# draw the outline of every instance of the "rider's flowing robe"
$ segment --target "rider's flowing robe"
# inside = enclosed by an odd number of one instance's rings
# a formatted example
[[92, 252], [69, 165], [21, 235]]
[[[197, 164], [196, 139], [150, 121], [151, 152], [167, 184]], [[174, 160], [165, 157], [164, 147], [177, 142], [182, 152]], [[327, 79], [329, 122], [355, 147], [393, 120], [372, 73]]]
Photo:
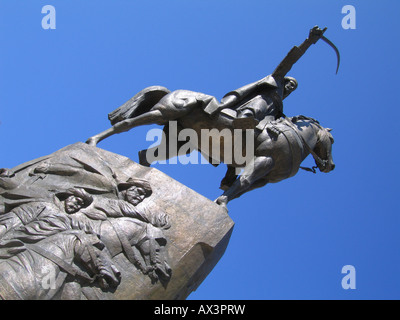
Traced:
[[[283, 116], [283, 83], [277, 81], [270, 75], [262, 79], [239, 88], [226, 94], [221, 101], [222, 106], [228, 98], [232, 96], [236, 97], [235, 105], [226, 108], [237, 110], [235, 111], [240, 112], [246, 109], [250, 110], [253, 114], [254, 118], [261, 123], [257, 126], [261, 131], [267, 122]], [[159, 100], [170, 92], [168, 89], [158, 86], [152, 86], [142, 90], [132, 98], [121, 106], [109, 114], [109, 119], [113, 125], [121, 121], [138, 116], [150, 110]], [[181, 94], [175, 94], [177, 99], [187, 98], [193, 98], [204, 109], [209, 108], [213, 109], [217, 108], [219, 104], [215, 97], [200, 93], [183, 90], [178, 90], [171, 94], [179, 92]], [[184, 103], [181, 106], [173, 104], [167, 107], [163, 106], [159, 106], [160, 111], [168, 113], [168, 108], [172, 108], [177, 109], [186, 107]]]

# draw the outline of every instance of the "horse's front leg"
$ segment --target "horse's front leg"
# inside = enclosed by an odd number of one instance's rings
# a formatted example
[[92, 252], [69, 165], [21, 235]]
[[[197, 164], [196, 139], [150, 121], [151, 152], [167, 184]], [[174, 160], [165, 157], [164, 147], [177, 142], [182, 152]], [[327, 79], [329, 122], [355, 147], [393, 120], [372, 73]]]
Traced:
[[164, 127], [162, 132], [161, 139], [160, 143], [154, 147], [153, 147], [139, 151], [139, 164], [149, 167], [152, 163], [165, 161], [171, 158], [190, 154], [191, 149], [181, 148], [181, 147], [187, 144], [188, 140], [182, 141], [177, 139], [181, 130], [184, 129], [179, 123], [175, 122], [172, 127], [169, 121]]
[[229, 189], [235, 181], [238, 176], [236, 173], [236, 168], [231, 166], [227, 165], [227, 171], [224, 177], [221, 181], [220, 185], [220, 189], [225, 191]]
[[166, 121], [163, 116], [159, 110], [153, 110], [138, 116], [134, 118], [124, 120], [117, 123], [110, 128], [88, 139], [86, 143], [90, 145], [95, 146], [101, 141], [113, 135], [128, 131], [133, 128], [138, 126], [150, 124], [162, 124]]
[[[215, 202], [223, 206], [233, 199], [238, 197], [249, 190], [253, 189], [253, 185], [259, 181], [262, 181], [265, 176], [272, 170], [274, 166], [274, 162], [272, 158], [263, 156], [258, 156], [253, 159], [245, 168], [241, 176], [233, 183], [231, 187], [222, 194]], [[262, 185], [266, 185], [266, 180], [264, 180]]]

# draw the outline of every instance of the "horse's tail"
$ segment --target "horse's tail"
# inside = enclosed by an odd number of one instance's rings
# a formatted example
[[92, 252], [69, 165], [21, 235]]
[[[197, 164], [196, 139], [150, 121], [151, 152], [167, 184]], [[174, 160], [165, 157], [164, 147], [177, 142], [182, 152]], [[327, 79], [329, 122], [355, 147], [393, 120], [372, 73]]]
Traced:
[[160, 86], [151, 86], [142, 90], [129, 100], [121, 106], [107, 115], [112, 125], [124, 120], [135, 117], [149, 111], [160, 99], [166, 95], [171, 92], [167, 88]]

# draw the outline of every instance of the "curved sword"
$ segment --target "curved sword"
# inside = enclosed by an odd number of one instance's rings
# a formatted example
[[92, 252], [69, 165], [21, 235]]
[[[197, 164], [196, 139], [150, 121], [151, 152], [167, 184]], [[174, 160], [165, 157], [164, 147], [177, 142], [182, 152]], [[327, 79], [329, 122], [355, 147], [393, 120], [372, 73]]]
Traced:
[[340, 55], [339, 51], [335, 45], [328, 39], [323, 35], [328, 28], [320, 29], [317, 25], [310, 30], [308, 38], [301, 44], [292, 48], [287, 55], [281, 62], [271, 75], [275, 79], [281, 79], [285, 77], [287, 73], [291, 70], [292, 66], [302, 57], [312, 44], [316, 44], [319, 39], [321, 39], [334, 49], [337, 57], [337, 63], [336, 74], [338, 73], [340, 62]]
[[336, 54], [337, 58], [337, 63], [336, 74], [337, 74], [339, 69], [340, 63], [340, 54], [338, 48], [328, 39], [324, 36], [322, 34], [321, 39], [324, 41], [330, 46], [333, 48]]

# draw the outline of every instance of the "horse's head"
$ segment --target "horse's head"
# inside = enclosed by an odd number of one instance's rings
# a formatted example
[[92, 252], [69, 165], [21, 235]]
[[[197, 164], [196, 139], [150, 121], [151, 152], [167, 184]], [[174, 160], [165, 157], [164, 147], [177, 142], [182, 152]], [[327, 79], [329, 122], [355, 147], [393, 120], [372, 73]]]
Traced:
[[329, 132], [333, 129], [325, 128], [320, 126], [317, 135], [317, 142], [313, 150], [317, 157], [314, 156], [315, 161], [317, 166], [321, 172], [327, 173], [335, 169], [335, 165], [332, 158], [332, 145], [334, 141], [332, 134]]
[[139, 267], [144, 274], [149, 275], [153, 284], [159, 280], [164, 285], [170, 280], [172, 272], [170, 267], [167, 261], [168, 253], [166, 248], [167, 240], [164, 234], [164, 229], [169, 229], [168, 215], [161, 213], [156, 216], [151, 217], [152, 223], [146, 222], [130, 217], [121, 217], [113, 220], [113, 226], [117, 228], [121, 232], [125, 232], [127, 239], [140, 253], [137, 257]]
[[172, 271], [167, 261], [167, 252], [166, 247], [167, 241], [163, 234], [161, 230], [157, 228], [149, 228], [153, 230], [148, 229], [148, 235], [146, 240], [142, 243], [138, 249], [142, 254], [146, 263], [147, 267], [147, 273], [151, 279], [153, 283], [157, 282], [159, 280], [164, 285], [168, 283], [171, 277]]

